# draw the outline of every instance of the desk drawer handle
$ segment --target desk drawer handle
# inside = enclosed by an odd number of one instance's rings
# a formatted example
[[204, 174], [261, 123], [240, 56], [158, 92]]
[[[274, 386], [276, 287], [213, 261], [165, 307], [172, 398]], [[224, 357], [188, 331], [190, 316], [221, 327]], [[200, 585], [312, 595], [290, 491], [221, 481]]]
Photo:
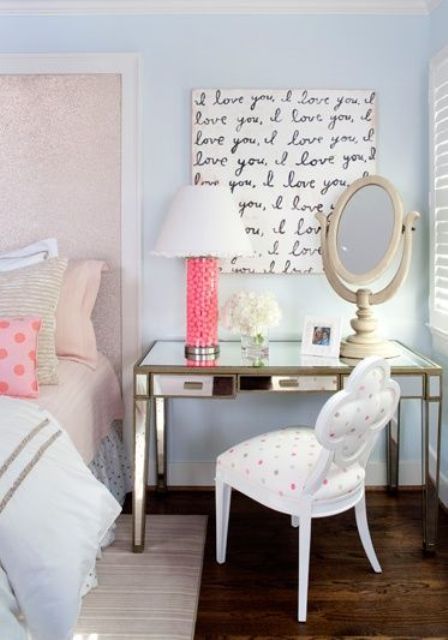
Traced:
[[203, 382], [197, 381], [185, 381], [183, 387], [186, 390], [202, 390], [203, 388]]
[[299, 386], [299, 382], [297, 379], [293, 378], [288, 378], [290, 379], [280, 379], [279, 382], [279, 386], [285, 388], [298, 388]]

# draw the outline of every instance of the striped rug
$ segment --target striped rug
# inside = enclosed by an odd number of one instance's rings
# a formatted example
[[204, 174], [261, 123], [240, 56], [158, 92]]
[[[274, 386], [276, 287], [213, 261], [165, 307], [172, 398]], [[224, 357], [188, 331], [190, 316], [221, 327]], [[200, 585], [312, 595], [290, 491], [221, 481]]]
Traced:
[[206, 531], [207, 516], [173, 515], [160, 515], [150, 516], [147, 521], [145, 550], [143, 554], [132, 554], [131, 549], [131, 515], [121, 515], [118, 521], [116, 542], [103, 552], [103, 557], [97, 564], [99, 586], [85, 597], [74, 640], [193, 640], [202, 568], [203, 553]]

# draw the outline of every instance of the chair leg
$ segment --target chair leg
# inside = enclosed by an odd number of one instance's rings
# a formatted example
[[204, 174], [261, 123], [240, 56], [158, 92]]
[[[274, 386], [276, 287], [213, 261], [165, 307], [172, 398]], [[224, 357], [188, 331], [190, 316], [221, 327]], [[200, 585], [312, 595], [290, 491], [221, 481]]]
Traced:
[[382, 570], [376, 555], [371, 538], [367, 519], [365, 497], [363, 496], [362, 500], [356, 504], [355, 511], [356, 521], [360, 538], [365, 552], [375, 573], [381, 573]]
[[307, 513], [306, 515], [300, 517], [299, 536], [299, 574], [298, 597], [298, 622], [305, 622], [307, 617], [307, 605], [308, 593], [309, 571], [310, 548], [311, 538], [311, 514]]
[[216, 561], [221, 564], [225, 562], [226, 557], [227, 537], [232, 487], [221, 480], [217, 478], [215, 481], [215, 499], [216, 521]]

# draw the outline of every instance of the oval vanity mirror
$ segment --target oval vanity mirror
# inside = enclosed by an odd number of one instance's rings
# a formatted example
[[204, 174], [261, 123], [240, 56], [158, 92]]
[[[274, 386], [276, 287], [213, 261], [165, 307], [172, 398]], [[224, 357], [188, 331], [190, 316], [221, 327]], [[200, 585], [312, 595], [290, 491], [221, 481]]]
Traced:
[[[341, 343], [341, 355], [347, 358], [360, 359], [373, 354], [389, 358], [397, 354], [397, 348], [393, 343], [380, 339], [376, 333], [377, 323], [371, 306], [386, 301], [393, 295], [406, 277], [410, 262], [413, 225], [419, 214], [411, 211], [403, 220], [403, 206], [399, 193], [388, 180], [380, 176], [367, 176], [352, 183], [340, 196], [331, 215], [317, 214], [321, 227], [323, 265], [326, 276], [336, 292], [346, 300], [356, 304], [358, 308], [356, 316], [350, 323], [355, 332]], [[402, 254], [400, 264], [387, 285], [381, 290], [375, 293], [364, 287], [382, 276], [387, 271], [400, 248], [402, 243]], [[353, 291], [348, 285], [357, 285], [361, 287]]]
[[382, 270], [387, 268], [401, 234], [401, 222], [395, 214], [393, 201], [386, 189], [377, 185], [369, 184], [355, 192], [346, 204], [341, 214], [337, 230], [336, 247], [342, 273], [340, 274], [348, 283], [359, 278], [366, 284], [376, 279], [378, 270]]

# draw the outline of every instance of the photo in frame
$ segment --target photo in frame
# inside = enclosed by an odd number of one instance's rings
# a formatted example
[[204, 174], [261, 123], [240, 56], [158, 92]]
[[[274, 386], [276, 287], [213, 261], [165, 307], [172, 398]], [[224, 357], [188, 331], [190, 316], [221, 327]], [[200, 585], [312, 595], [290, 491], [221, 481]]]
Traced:
[[335, 358], [339, 357], [340, 352], [341, 334], [341, 317], [312, 316], [305, 316], [302, 336], [301, 355], [321, 356]]

